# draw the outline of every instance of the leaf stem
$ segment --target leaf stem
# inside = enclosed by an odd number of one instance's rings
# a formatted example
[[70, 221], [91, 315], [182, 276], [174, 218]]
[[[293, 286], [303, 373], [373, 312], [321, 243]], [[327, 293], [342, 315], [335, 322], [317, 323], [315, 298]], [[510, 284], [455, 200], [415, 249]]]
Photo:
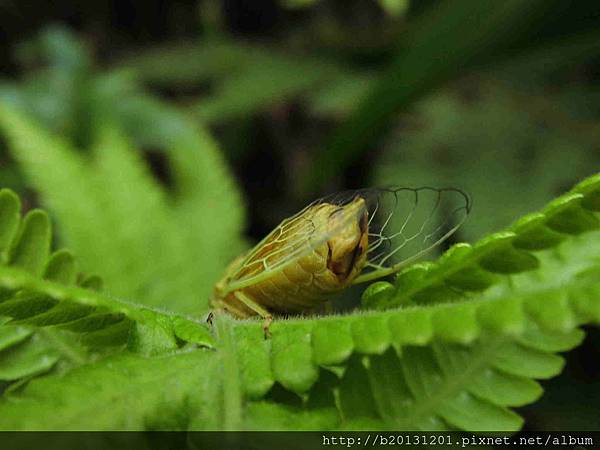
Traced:
[[222, 370], [222, 384], [221, 386], [223, 398], [224, 411], [223, 420], [223, 430], [227, 431], [240, 430], [242, 419], [242, 398], [239, 374], [240, 373], [235, 350], [235, 341], [233, 337], [233, 325], [230, 319], [223, 314], [219, 314], [216, 321], [216, 327], [218, 342], [218, 351], [220, 355]]

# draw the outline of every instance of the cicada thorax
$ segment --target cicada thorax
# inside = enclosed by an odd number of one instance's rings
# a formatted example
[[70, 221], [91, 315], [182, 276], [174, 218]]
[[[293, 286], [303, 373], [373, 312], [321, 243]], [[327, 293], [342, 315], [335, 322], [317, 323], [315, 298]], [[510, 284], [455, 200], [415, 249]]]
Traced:
[[[271, 312], [280, 314], [306, 312], [314, 309], [351, 284], [366, 264], [368, 245], [368, 214], [364, 199], [358, 197], [347, 205], [323, 203], [309, 207], [299, 215], [284, 223], [247, 256], [236, 261], [229, 271], [234, 277], [227, 277], [217, 284], [215, 291], [215, 302], [233, 315], [241, 318], [257, 315], [255, 311], [239, 300], [236, 291], [241, 292], [255, 303]], [[300, 245], [307, 247], [306, 240], [311, 241], [308, 251], [304, 251], [285, 263], [285, 258], [296, 250], [295, 244], [298, 234], [305, 235]], [[235, 289], [236, 280], [243, 280], [251, 275], [256, 281], [247, 285]], [[261, 270], [264, 276], [256, 276]]]

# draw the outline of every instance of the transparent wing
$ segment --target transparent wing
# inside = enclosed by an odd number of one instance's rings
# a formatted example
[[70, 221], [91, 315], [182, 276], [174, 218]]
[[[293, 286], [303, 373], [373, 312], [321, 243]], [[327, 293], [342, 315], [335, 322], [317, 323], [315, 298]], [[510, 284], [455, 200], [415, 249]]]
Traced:
[[[280, 224], [248, 253], [238, 268], [231, 276], [228, 282], [226, 290], [231, 291], [245, 287], [265, 279], [305, 256], [326, 242], [343, 228], [351, 221], [356, 219], [360, 211], [360, 206], [352, 202], [362, 196], [363, 191], [346, 191], [318, 199], [293, 216], [286, 219]], [[335, 211], [336, 215], [336, 225], [332, 227], [322, 220]]]
[[417, 259], [449, 238], [461, 225], [469, 214], [471, 207], [470, 197], [461, 190], [454, 188], [440, 188], [426, 187], [412, 188], [402, 187], [398, 188], [377, 189], [371, 192], [369, 202], [369, 243], [367, 263], [359, 276], [354, 280], [354, 284], [373, 280], [396, 272], [409, 263]]
[[[231, 291], [245, 287], [266, 279], [306, 255], [326, 242], [360, 214], [359, 208], [367, 207], [369, 226], [369, 242], [367, 264], [354, 283], [365, 282], [391, 274], [441, 243], [456, 231], [470, 211], [470, 201], [467, 195], [458, 189], [452, 188], [437, 189], [429, 187], [411, 188], [396, 188], [374, 188], [345, 191], [318, 199], [290, 218], [286, 219], [248, 253], [238, 268], [230, 277], [226, 290]], [[339, 218], [335, 227], [324, 227], [320, 213], [330, 214], [330, 210], [336, 212]], [[361, 205], [355, 202], [356, 198], [365, 199]]]

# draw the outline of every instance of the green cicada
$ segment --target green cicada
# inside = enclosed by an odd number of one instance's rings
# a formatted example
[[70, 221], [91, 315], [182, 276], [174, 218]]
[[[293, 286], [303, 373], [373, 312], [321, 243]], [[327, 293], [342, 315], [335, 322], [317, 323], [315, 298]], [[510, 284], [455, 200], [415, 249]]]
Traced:
[[295, 314], [309, 312], [317, 308], [348, 286], [381, 278], [397, 272], [404, 266], [440, 244], [456, 231], [469, 213], [470, 203], [468, 196], [458, 189], [450, 188], [440, 189], [422, 187], [418, 188], [378, 188], [349, 191], [325, 197], [312, 203], [293, 216], [284, 220], [250, 251], [233, 261], [222, 280], [216, 284], [212, 304], [213, 308], [221, 309], [238, 318], [245, 318], [258, 315], [265, 319], [265, 335], [274, 314]]

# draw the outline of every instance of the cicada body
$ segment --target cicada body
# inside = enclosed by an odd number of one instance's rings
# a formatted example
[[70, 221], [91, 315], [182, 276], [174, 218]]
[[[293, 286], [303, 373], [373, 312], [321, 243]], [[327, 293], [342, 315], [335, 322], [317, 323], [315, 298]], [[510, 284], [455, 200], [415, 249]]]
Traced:
[[257, 315], [268, 318], [275, 314], [289, 314], [310, 312], [350, 285], [373, 280], [392, 274], [448, 238], [463, 222], [470, 209], [469, 197], [457, 189], [426, 188], [369, 189], [345, 192], [317, 200], [295, 215], [285, 220], [251, 250], [234, 261], [221, 281], [216, 285], [212, 302], [213, 307], [223, 309], [239, 319]]

